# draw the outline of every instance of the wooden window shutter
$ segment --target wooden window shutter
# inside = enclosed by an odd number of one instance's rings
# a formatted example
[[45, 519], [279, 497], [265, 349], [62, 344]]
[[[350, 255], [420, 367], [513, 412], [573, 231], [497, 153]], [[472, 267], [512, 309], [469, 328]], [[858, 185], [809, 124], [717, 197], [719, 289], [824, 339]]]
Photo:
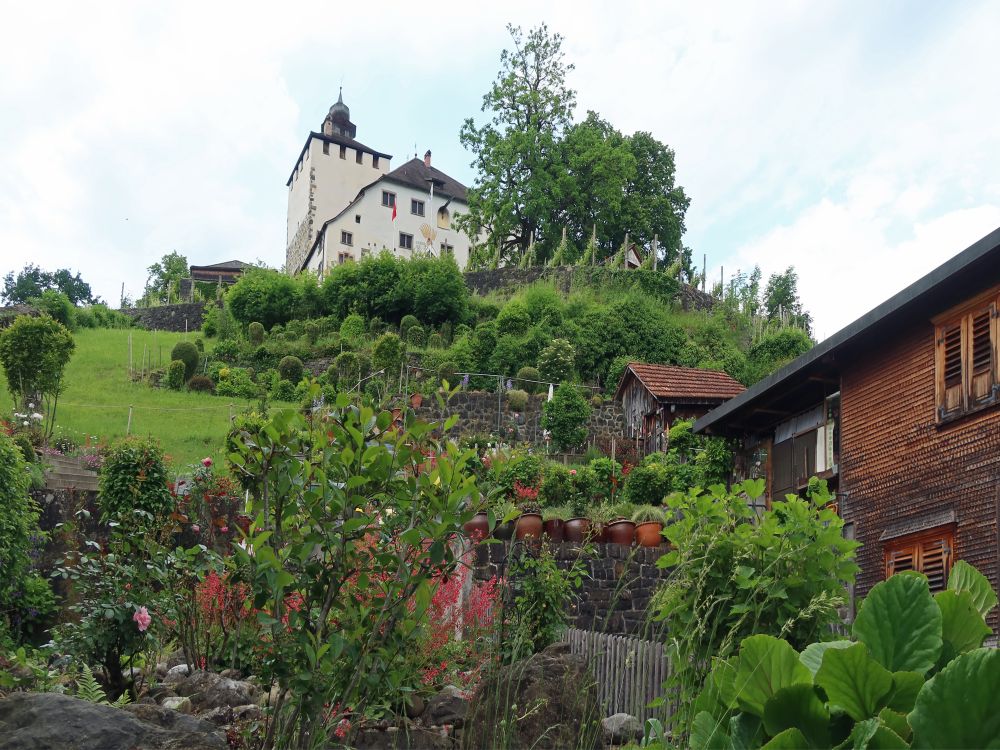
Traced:
[[911, 570], [915, 570], [917, 566], [917, 555], [918, 551], [915, 545], [908, 545], [887, 551], [886, 556], [886, 566], [885, 577], [887, 578], [896, 573]]
[[938, 340], [938, 358], [939, 362], [938, 373], [939, 409], [942, 417], [957, 413], [964, 408], [964, 392], [962, 332], [962, 323], [956, 323], [941, 328]]
[[946, 587], [951, 566], [952, 546], [950, 535], [942, 538], [931, 539], [921, 543], [919, 549], [920, 557], [918, 569], [928, 577], [931, 592], [943, 591]]
[[969, 316], [969, 326], [971, 347], [970, 401], [973, 406], [991, 401], [995, 398], [996, 370], [995, 335], [996, 304]]

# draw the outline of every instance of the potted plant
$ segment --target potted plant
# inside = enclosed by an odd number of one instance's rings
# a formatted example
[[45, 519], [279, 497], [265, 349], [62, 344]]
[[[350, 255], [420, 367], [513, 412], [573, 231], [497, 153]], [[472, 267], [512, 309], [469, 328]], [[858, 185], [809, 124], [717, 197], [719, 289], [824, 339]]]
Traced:
[[423, 395], [418, 390], [410, 395], [409, 400], [410, 404], [413, 409], [417, 409], [422, 405]]
[[593, 538], [595, 542], [602, 543], [607, 543], [610, 541], [608, 531], [609, 524], [614, 520], [615, 516], [613, 509], [609, 505], [601, 504], [595, 504], [590, 506], [588, 513], [593, 529]]
[[519, 540], [540, 539], [543, 531], [543, 518], [536, 504], [523, 504], [520, 510], [521, 511], [515, 523], [515, 538]]
[[589, 539], [591, 528], [590, 520], [586, 516], [586, 503], [582, 496], [576, 495], [571, 503], [569, 512], [571, 516], [563, 525], [563, 541], [581, 543]]
[[497, 503], [494, 507], [494, 514], [496, 521], [496, 525], [493, 531], [493, 536], [498, 539], [506, 541], [512, 538], [514, 534], [515, 524], [515, 519], [520, 515], [520, 511], [514, 503], [508, 500], [504, 500]]
[[620, 502], [611, 505], [609, 509], [613, 519], [606, 526], [609, 542], [626, 546], [631, 546], [635, 541], [635, 532], [636, 524], [631, 518], [633, 509], [630, 503]]
[[489, 516], [485, 508], [480, 507], [475, 516], [463, 525], [463, 529], [470, 539], [474, 542], [479, 542], [489, 536], [490, 530]]
[[643, 505], [636, 508], [631, 518], [636, 524], [635, 533], [637, 544], [646, 547], [658, 547], [663, 541], [662, 532], [665, 522], [666, 515], [661, 508], [650, 505]]
[[564, 537], [564, 525], [570, 515], [569, 507], [563, 506], [554, 506], [543, 510], [542, 514], [544, 531], [545, 535], [548, 536], [553, 543], [559, 543], [563, 541]]

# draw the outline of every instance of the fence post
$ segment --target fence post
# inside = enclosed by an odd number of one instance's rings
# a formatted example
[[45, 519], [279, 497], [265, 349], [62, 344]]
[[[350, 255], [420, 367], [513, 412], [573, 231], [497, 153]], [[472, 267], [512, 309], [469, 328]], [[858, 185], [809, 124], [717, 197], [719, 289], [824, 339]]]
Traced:
[[132, 422], [133, 406], [129, 405], [128, 419], [127, 423], [126, 432], [126, 436], [130, 435], [130, 431]]

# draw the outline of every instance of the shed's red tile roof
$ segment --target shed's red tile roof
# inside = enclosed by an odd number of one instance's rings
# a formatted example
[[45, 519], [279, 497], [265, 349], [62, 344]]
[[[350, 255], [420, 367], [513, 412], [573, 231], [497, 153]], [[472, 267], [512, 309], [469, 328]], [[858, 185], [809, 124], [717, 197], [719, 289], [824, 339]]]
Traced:
[[677, 366], [637, 363], [629, 363], [618, 389], [619, 395], [630, 370], [646, 388], [657, 398], [666, 399], [674, 398], [687, 400], [702, 399], [721, 402], [738, 395], [746, 389], [743, 385], [724, 372]]

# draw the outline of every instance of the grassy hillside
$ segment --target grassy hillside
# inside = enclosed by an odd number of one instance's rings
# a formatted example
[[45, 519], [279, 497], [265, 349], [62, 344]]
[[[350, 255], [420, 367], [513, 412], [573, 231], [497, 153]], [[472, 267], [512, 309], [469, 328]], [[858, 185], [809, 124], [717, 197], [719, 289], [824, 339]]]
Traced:
[[[171, 349], [175, 343], [185, 339], [185, 334], [136, 330], [83, 329], [74, 334], [76, 349], [66, 371], [66, 389], [59, 402], [56, 428], [82, 442], [86, 437], [113, 438], [125, 435], [130, 405], [132, 409], [131, 434], [152, 436], [160, 440], [176, 471], [206, 456], [211, 456], [217, 462], [223, 458], [223, 438], [228, 428], [231, 404], [234, 413], [244, 410], [250, 402], [206, 394], [155, 389], [128, 380], [129, 334], [132, 334], [133, 359], [137, 368], [141, 362], [144, 345], [153, 353], [153, 364], [168, 362]], [[10, 413], [13, 404], [0, 368], [0, 413]]]

